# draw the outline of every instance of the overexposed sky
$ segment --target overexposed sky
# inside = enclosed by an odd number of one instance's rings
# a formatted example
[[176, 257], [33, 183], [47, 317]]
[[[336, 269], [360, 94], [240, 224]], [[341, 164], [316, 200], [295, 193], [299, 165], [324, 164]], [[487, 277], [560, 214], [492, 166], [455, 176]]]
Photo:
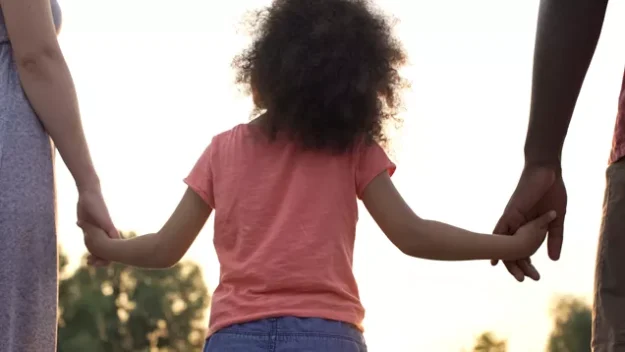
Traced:
[[[257, 0], [214, 2], [202, 0], [165, 1], [161, 0], [61, 0], [65, 18], [60, 41], [76, 82], [86, 131], [111, 213], [119, 229], [147, 232], [157, 231], [175, 207], [185, 187], [181, 181], [214, 134], [247, 120], [250, 100], [237, 93], [229, 63], [248, 40], [236, 27], [245, 12], [269, 2]], [[538, 0], [454, 0], [425, 1], [379, 0], [377, 4], [400, 20], [397, 30], [410, 56], [411, 64], [405, 71], [413, 86], [406, 94], [405, 123], [393, 147], [399, 166], [394, 180], [410, 204], [421, 215], [477, 231], [490, 232], [516, 184], [522, 165], [522, 152], [530, 94], [532, 52]], [[564, 152], [564, 175], [569, 191], [569, 205], [562, 259], [557, 264], [549, 261], [543, 248], [534, 259], [544, 278], [538, 283], [516, 283], [501, 266], [493, 270], [487, 262], [449, 263], [419, 260], [402, 256], [388, 241], [362, 208], [354, 266], [367, 312], [366, 335], [371, 351], [458, 351], [471, 345], [475, 336], [487, 329], [509, 339], [510, 352], [542, 351], [551, 327], [549, 308], [554, 294], [570, 293], [590, 298], [606, 166], [625, 57], [621, 34], [625, 29], [625, 3], [612, 2], [594, 63], [581, 96]], [[81, 233], [74, 227], [76, 194], [72, 181], [62, 162], [58, 164], [59, 237], [74, 264], [84, 251]], [[211, 241], [212, 220], [187, 256], [203, 266], [211, 290], [218, 284], [218, 265]]]

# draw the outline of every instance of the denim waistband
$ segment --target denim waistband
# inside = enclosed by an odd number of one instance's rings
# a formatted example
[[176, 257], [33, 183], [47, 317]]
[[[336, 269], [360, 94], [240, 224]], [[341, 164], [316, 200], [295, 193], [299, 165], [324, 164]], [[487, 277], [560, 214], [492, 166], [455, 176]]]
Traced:
[[356, 327], [348, 323], [318, 318], [303, 318], [286, 316], [284, 317], [270, 318], [239, 324], [232, 325], [219, 330], [215, 333], [255, 335], [260, 336], [275, 336], [278, 338], [282, 336], [293, 336], [303, 334], [310, 336], [316, 335], [321, 336], [332, 336], [348, 338], [364, 345], [365, 341], [363, 335]]

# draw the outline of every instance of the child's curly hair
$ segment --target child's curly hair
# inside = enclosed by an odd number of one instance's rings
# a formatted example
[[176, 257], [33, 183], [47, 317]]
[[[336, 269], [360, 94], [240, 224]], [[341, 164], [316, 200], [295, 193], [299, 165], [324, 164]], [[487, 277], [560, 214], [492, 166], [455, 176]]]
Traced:
[[233, 66], [237, 72], [236, 83], [244, 85], [255, 94], [256, 113], [266, 109], [264, 121], [272, 139], [282, 132], [308, 149], [346, 152], [359, 141], [378, 142], [385, 147], [387, 140], [384, 130], [385, 121], [395, 120], [401, 103], [399, 92], [405, 85], [397, 70], [406, 60], [406, 56], [399, 42], [394, 38], [390, 24], [384, 16], [374, 11], [367, 0], [274, 0], [272, 6], [257, 12], [253, 15], [254, 42], [248, 49], [234, 59]]

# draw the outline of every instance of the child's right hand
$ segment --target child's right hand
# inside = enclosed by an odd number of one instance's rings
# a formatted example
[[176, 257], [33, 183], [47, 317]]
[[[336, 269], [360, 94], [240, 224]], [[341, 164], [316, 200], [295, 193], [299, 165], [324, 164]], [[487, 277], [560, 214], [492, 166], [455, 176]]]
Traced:
[[513, 237], [517, 245], [514, 247], [518, 248], [518, 258], [526, 258], [532, 256], [540, 247], [544, 241], [548, 230], [548, 226], [552, 221], [556, 219], [556, 211], [551, 211], [542, 215], [538, 218], [525, 224], [517, 230]]

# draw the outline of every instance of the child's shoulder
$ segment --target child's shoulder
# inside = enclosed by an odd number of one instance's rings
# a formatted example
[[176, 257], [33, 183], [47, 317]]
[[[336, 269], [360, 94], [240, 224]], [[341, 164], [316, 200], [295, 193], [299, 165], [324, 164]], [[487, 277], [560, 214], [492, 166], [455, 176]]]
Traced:
[[222, 144], [225, 142], [244, 137], [249, 133], [249, 129], [248, 124], [242, 123], [213, 135], [211, 142], [211, 146], [214, 146], [214, 148], [218, 148], [220, 144]]
[[247, 124], [241, 123], [243, 124], [238, 124], [233, 127], [227, 129], [218, 133], [213, 136], [213, 140], [225, 139], [230, 138], [242, 133], [243, 131], [247, 129], [248, 124]]
[[266, 141], [257, 125], [242, 123], [221, 132], [214, 135], [206, 149], [206, 152], [211, 154], [213, 157], [217, 155], [226, 155], [229, 157], [234, 157], [233, 153], [239, 153], [248, 151], [249, 149], [258, 147]]

